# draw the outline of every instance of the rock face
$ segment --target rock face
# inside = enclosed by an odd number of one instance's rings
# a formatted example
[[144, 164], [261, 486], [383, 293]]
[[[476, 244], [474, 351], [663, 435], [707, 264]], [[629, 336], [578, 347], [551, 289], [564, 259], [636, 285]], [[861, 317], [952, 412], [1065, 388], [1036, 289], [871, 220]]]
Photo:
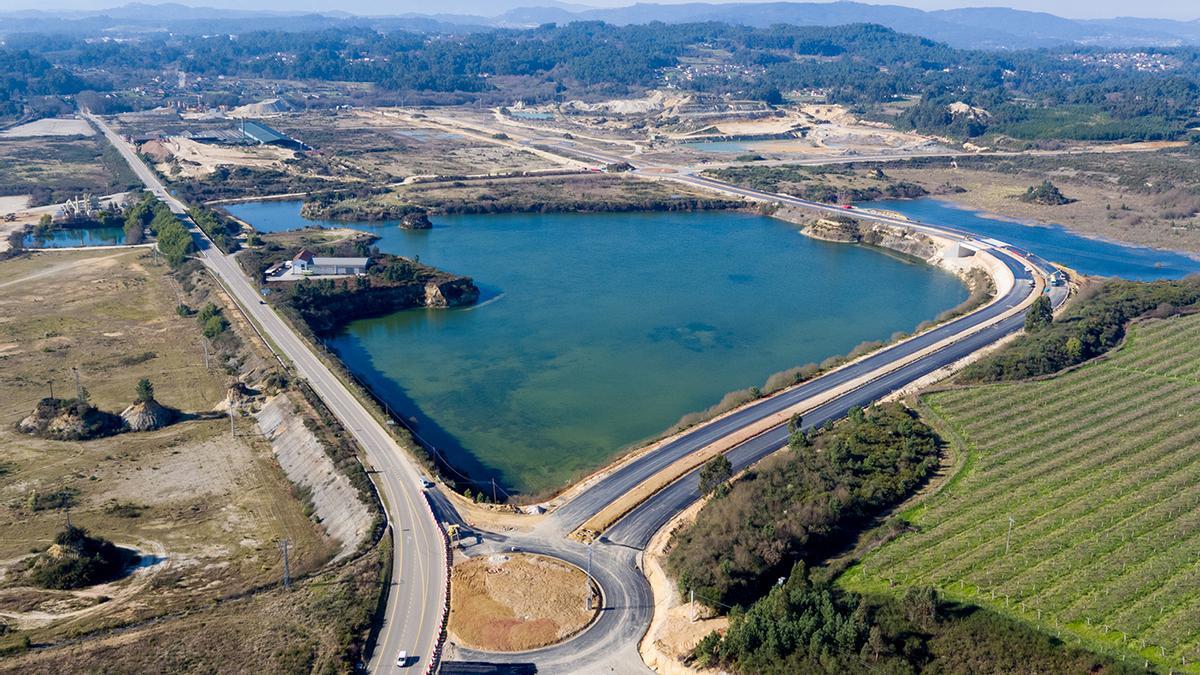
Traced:
[[268, 400], [257, 415], [258, 426], [271, 445], [279, 464], [292, 482], [308, 489], [315, 515], [328, 535], [339, 543], [339, 550], [334, 559], [339, 560], [353, 553], [370, 533], [372, 520], [370, 511], [349, 479], [339, 471], [327, 454], [321, 442], [305, 425], [292, 402], [286, 395], [279, 395]]
[[401, 229], [416, 230], [432, 228], [432, 224], [427, 215], [423, 213], [409, 213], [401, 218], [399, 226]]
[[479, 290], [469, 278], [457, 278], [446, 281], [438, 282], [427, 282], [424, 288], [424, 306], [428, 308], [445, 308], [469, 305], [477, 301], [479, 296]]
[[149, 431], [161, 428], [170, 424], [175, 416], [174, 412], [151, 399], [144, 402], [136, 402], [124, 410], [120, 416], [130, 431]]
[[885, 248], [926, 260], [939, 253], [938, 247], [934, 241], [925, 236], [902, 227], [895, 227], [878, 223], [866, 225], [854, 219], [843, 217], [821, 218], [804, 227], [803, 233], [812, 237], [829, 241], [848, 243], [860, 243]]

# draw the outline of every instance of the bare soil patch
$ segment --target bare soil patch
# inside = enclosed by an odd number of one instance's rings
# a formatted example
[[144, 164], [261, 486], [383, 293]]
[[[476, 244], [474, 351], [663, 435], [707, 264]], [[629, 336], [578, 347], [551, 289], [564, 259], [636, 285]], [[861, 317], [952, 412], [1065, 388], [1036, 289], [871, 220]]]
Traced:
[[24, 138], [54, 136], [91, 136], [95, 134], [95, 130], [85, 120], [76, 118], [45, 118], [11, 128], [0, 132], [0, 138]]
[[586, 575], [582, 570], [562, 561], [539, 555], [516, 553], [476, 557], [454, 565], [451, 577], [451, 610], [448, 629], [453, 639], [464, 646], [491, 651], [523, 651], [556, 643], [578, 632], [592, 620], [597, 610], [586, 610], [587, 598], [591, 592]]
[[156, 169], [173, 178], [193, 178], [207, 176], [221, 166], [265, 168], [283, 168], [283, 162], [296, 156], [292, 150], [271, 146], [235, 147], [201, 143], [182, 137], [171, 137], [167, 142], [157, 142], [149, 149], [157, 157], [170, 156], [167, 160], [157, 164]]

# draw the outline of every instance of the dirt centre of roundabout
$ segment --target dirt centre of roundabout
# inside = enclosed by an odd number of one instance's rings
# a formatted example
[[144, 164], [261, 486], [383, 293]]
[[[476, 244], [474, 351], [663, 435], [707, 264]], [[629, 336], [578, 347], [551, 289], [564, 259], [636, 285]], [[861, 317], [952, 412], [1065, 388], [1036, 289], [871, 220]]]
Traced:
[[[557, 643], [578, 633], [594, 619], [599, 609], [588, 610], [588, 596], [595, 592], [584, 571], [566, 562], [545, 556], [523, 553], [498, 553], [473, 558], [454, 564], [451, 576], [451, 609], [448, 628], [452, 640], [462, 646], [480, 650], [511, 652], [529, 650]], [[595, 594], [592, 605], [596, 608], [601, 604]]]

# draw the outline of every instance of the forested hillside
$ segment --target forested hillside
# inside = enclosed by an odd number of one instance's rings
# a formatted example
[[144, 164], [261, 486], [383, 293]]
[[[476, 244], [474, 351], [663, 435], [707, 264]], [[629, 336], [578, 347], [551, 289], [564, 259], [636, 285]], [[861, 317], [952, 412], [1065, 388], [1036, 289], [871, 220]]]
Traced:
[[[1000, 134], [1020, 138], [1065, 138], [1098, 140], [1179, 138], [1195, 123], [1200, 100], [1200, 50], [1188, 48], [1132, 53], [1085, 49], [1035, 50], [1002, 52], [965, 50], [869, 24], [829, 27], [779, 25], [763, 28], [707, 23], [614, 26], [598, 22], [579, 22], [525, 30], [505, 29], [451, 35], [400, 31], [381, 32], [361, 26], [305, 32], [257, 31], [228, 35], [141, 34], [126, 41], [98, 41], [71, 36], [12, 35], [0, 55], [4, 102], [10, 110], [21, 98], [42, 92], [72, 94], [84, 87], [71, 73], [105, 73], [93, 86], [121, 92], [138, 88], [139, 105], [157, 104], [142, 85], [159, 77], [165, 93], [179, 71], [204, 78], [232, 77], [366, 83], [378, 100], [393, 100], [396, 94], [419, 92], [459, 95], [455, 100], [543, 102], [568, 96], [590, 98], [641, 94], [648, 89], [672, 86], [700, 94], [726, 94], [777, 103], [792, 92], [819, 92], [827, 101], [860, 107], [861, 112], [897, 121], [901, 126], [964, 138]], [[40, 76], [49, 63], [66, 69]]]

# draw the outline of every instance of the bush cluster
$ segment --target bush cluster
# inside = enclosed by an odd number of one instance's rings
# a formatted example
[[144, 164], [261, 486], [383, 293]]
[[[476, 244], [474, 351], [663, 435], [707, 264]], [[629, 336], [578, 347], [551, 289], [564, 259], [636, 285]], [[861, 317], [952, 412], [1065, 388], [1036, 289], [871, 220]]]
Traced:
[[841, 536], [856, 529], [883, 509], [899, 500], [927, 478], [938, 462], [939, 442], [934, 433], [905, 407], [896, 404], [854, 410], [846, 421], [813, 438], [796, 423], [788, 453], [770, 458], [752, 469], [721, 496], [706, 505], [693, 525], [676, 535], [667, 565], [682, 590], [692, 590], [708, 604], [740, 605], [750, 603], [797, 560], [817, 557]]

